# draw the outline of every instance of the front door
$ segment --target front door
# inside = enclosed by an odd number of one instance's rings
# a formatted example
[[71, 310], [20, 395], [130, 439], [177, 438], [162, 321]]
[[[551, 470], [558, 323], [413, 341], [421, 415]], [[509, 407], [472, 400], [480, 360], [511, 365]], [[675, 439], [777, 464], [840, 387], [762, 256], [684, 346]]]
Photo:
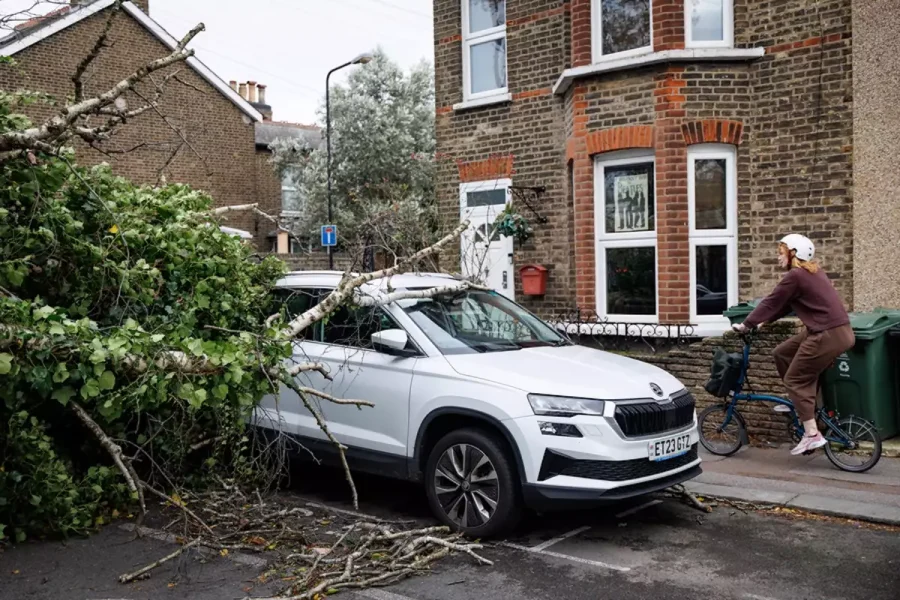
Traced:
[[513, 242], [512, 238], [500, 235], [495, 224], [496, 219], [510, 201], [509, 194], [509, 181], [495, 181], [491, 182], [466, 183], [461, 185], [461, 220], [469, 219], [471, 226], [461, 235], [461, 271], [464, 276], [479, 281], [509, 298], [514, 299]]

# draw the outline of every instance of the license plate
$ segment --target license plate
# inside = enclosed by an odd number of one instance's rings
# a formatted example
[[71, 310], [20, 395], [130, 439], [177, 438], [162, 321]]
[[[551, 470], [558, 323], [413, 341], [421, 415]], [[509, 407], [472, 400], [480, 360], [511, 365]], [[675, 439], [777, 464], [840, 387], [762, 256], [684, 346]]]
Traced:
[[690, 436], [687, 434], [680, 435], [655, 441], [649, 442], [648, 447], [650, 461], [661, 461], [673, 458], [684, 454], [690, 450]]

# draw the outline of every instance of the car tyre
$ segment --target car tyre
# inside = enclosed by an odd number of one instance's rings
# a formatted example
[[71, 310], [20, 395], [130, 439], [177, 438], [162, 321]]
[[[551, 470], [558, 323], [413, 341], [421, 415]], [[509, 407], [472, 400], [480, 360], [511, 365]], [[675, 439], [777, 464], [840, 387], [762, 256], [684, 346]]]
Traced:
[[483, 430], [466, 428], [451, 432], [438, 441], [429, 454], [425, 471], [426, 494], [433, 514], [452, 529], [474, 538], [492, 537], [515, 528], [522, 514], [522, 503], [519, 483], [513, 459], [503, 440], [497, 435]]

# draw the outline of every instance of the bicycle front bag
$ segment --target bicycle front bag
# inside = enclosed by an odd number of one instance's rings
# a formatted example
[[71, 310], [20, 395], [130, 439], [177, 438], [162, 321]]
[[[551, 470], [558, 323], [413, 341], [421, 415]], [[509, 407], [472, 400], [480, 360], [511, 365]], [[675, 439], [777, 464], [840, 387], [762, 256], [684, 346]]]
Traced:
[[728, 353], [721, 348], [716, 348], [711, 367], [710, 377], [704, 386], [705, 390], [713, 396], [723, 398], [728, 396], [737, 386], [742, 370], [743, 357], [741, 353]]

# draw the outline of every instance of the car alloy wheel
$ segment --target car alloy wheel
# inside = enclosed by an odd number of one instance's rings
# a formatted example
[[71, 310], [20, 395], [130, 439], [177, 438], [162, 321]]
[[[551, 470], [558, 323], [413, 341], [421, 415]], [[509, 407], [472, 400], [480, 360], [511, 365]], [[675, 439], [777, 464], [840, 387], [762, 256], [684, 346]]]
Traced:
[[493, 517], [500, 499], [500, 489], [497, 472], [489, 457], [477, 447], [468, 444], [460, 443], [447, 448], [438, 460], [433, 481], [434, 491], [441, 508], [448, 518], [462, 528], [479, 527], [486, 524]]

